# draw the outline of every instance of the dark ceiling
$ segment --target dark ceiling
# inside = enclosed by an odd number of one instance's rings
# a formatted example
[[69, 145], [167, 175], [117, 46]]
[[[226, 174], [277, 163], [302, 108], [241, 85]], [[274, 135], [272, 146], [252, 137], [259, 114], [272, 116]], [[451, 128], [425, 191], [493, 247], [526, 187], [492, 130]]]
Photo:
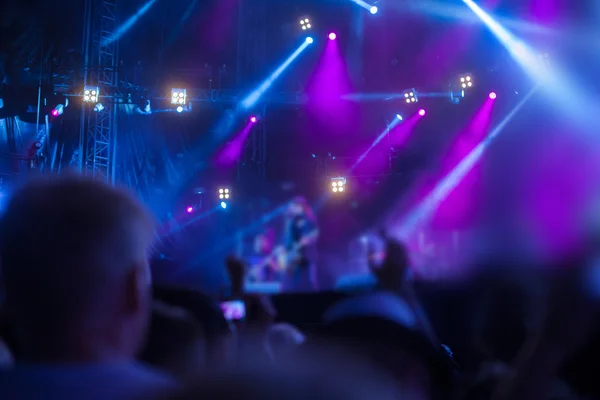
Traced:
[[[239, 35], [236, 28], [238, 21], [236, 3], [240, 0], [187, 0], [171, 1], [160, 0], [123, 37], [121, 43], [121, 58], [124, 65], [142, 64], [146, 67], [159, 69], [162, 75], [175, 68], [199, 68], [207, 63], [214, 66], [235, 66]], [[360, 33], [369, 49], [379, 47], [377, 58], [370, 54], [363, 54], [365, 60], [381, 64], [394, 64], [399, 73], [388, 78], [416, 81], [422, 80], [418, 73], [424, 69], [418, 62], [435, 63], [442, 54], [435, 54], [435, 48], [443, 38], [452, 49], [452, 35], [469, 34], [472, 38], [468, 47], [456, 49], [460, 54], [460, 65], [494, 67], [498, 61], [499, 46], [490, 45], [490, 34], [472, 25], [461, 27], [462, 21], [424, 13], [426, 1], [398, 0], [382, 0], [377, 3], [386, 13], [365, 20], [364, 30]], [[80, 51], [83, 28], [83, 0], [5, 0], [0, 7], [0, 61], [2, 78], [11, 73], [24, 80], [22, 68], [35, 80], [40, 76], [35, 67], [43, 63], [66, 64], [72, 55]], [[357, 28], [353, 15], [358, 7], [349, 0], [322, 1], [312, 0], [261, 0], [251, 3], [267, 2], [267, 13], [259, 26], [267, 31], [267, 51], [264, 57], [271, 62], [278, 60], [292, 45], [296, 34], [295, 21], [301, 15], [311, 15], [321, 31], [334, 28], [344, 37]], [[583, 26], [596, 15], [593, 0], [575, 2], [566, 0], [484, 0], [482, 4], [494, 3], [496, 14], [506, 16], [531, 16], [543, 3], [546, 10], [550, 6], [561, 22]], [[121, 5], [121, 19], [133, 14], [145, 2], [141, 0], [122, 0]], [[456, 7], [459, 2], [447, 0], [435, 2], [443, 9], [446, 5]], [[245, 30], [242, 37], [257, 34]], [[346, 48], [354, 47], [354, 42], [346, 42]], [[374, 73], [380, 75], [383, 70], [375, 68]], [[429, 59], [422, 59], [427, 52]]]

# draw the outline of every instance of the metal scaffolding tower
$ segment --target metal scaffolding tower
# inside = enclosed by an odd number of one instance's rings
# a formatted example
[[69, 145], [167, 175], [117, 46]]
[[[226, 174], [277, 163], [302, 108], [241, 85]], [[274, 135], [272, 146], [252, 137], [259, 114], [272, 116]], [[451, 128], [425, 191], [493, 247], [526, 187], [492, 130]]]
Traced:
[[114, 184], [116, 173], [117, 103], [117, 99], [121, 97], [117, 93], [118, 78], [117, 73], [119, 50], [117, 32], [118, 25], [117, 12], [117, 6], [118, 0], [86, 0], [84, 43], [85, 67], [84, 86], [97, 86], [100, 90], [100, 97], [97, 101], [103, 106], [99, 107], [91, 103], [83, 105], [80, 131], [79, 168], [85, 174]]

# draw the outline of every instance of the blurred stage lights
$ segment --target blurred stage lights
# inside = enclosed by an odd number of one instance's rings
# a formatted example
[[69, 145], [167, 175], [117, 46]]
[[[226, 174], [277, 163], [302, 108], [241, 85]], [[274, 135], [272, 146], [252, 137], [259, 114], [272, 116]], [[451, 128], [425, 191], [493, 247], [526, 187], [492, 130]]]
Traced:
[[220, 200], [227, 200], [229, 199], [231, 194], [231, 190], [228, 188], [220, 188], [218, 191]]
[[377, 6], [372, 6], [369, 10], [370, 13], [374, 15], [379, 11]]
[[399, 114], [398, 115], [397, 113], [396, 118], [401, 121], [403, 120], [403, 117]]
[[311, 44], [315, 41], [314, 40], [312, 37], [308, 37], [305, 39], [306, 43]]
[[55, 117], [57, 117], [63, 114], [64, 110], [64, 105], [60, 104], [59, 104], [51, 111], [51, 115]]
[[186, 209], [186, 211], [188, 214], [192, 214], [194, 212], [194, 208], [192, 206], [188, 206]]
[[407, 104], [416, 103], [418, 102], [418, 98], [416, 90], [414, 88], [404, 92], [404, 95], [405, 101]]
[[172, 88], [171, 91], [171, 104], [174, 105], [178, 105], [182, 106], [186, 104], [187, 97], [187, 93], [186, 89]]
[[301, 29], [305, 31], [308, 30], [312, 29], [312, 25], [310, 19], [308, 18], [302, 18], [300, 21], [300, 23]]
[[489, 95], [489, 98], [493, 100], [495, 100], [497, 98], [497, 94], [495, 92], [491, 92]]
[[329, 36], [329, 40], [333, 41], [336, 40], [337, 36], [336, 33], [332, 32], [330, 34], [329, 32], [328, 38]]
[[331, 178], [331, 189], [333, 193], [341, 193], [346, 191], [346, 178], [340, 177], [336, 178]]
[[223, 209], [227, 209], [227, 203], [224, 201], [223, 200], [220, 204], [220, 207]]
[[249, 123], [253, 123], [253, 124], [257, 122], [257, 118], [256, 116], [252, 116], [249, 121], [251, 122]]
[[184, 110], [185, 109], [181, 106], [178, 106], [176, 109], [176, 110], [178, 113], [182, 113]]
[[102, 103], [99, 103], [95, 104], [95, 105], [93, 109], [96, 112], [102, 112], [105, 108]]
[[99, 87], [95, 86], [85, 86], [84, 89], [84, 93], [83, 100], [84, 102], [95, 103], [99, 100], [100, 91]]
[[460, 77], [460, 84], [462, 89], [468, 89], [472, 88], [473, 84], [473, 80], [471, 75], [470, 74], [466, 74]]
[[426, 114], [426, 110], [424, 109], [420, 109], [418, 112], [418, 114], [422, 117], [424, 117]]

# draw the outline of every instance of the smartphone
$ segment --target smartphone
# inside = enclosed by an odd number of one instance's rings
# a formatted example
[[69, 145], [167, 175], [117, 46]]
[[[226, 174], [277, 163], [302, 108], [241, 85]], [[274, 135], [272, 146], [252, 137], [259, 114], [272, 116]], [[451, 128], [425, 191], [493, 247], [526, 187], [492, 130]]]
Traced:
[[220, 304], [224, 317], [229, 321], [237, 321], [245, 319], [246, 315], [246, 309], [244, 301], [240, 300], [234, 300], [232, 301], [225, 301]]

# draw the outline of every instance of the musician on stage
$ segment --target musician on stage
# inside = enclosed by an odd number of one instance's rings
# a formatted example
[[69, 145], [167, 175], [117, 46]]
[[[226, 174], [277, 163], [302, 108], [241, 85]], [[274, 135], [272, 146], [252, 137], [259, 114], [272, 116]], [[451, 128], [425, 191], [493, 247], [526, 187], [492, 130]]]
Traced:
[[276, 246], [276, 236], [273, 228], [269, 228], [260, 233], [254, 238], [253, 249], [253, 256], [248, 259], [249, 266], [248, 277], [249, 281], [254, 282], [279, 282], [281, 279], [281, 270], [280, 261], [277, 256], [278, 252]]
[[319, 233], [316, 219], [312, 210], [305, 198], [297, 197], [290, 204], [285, 215], [285, 250], [286, 258], [281, 290], [284, 292], [308, 292], [316, 290], [316, 275], [315, 266], [317, 256], [316, 243]]

